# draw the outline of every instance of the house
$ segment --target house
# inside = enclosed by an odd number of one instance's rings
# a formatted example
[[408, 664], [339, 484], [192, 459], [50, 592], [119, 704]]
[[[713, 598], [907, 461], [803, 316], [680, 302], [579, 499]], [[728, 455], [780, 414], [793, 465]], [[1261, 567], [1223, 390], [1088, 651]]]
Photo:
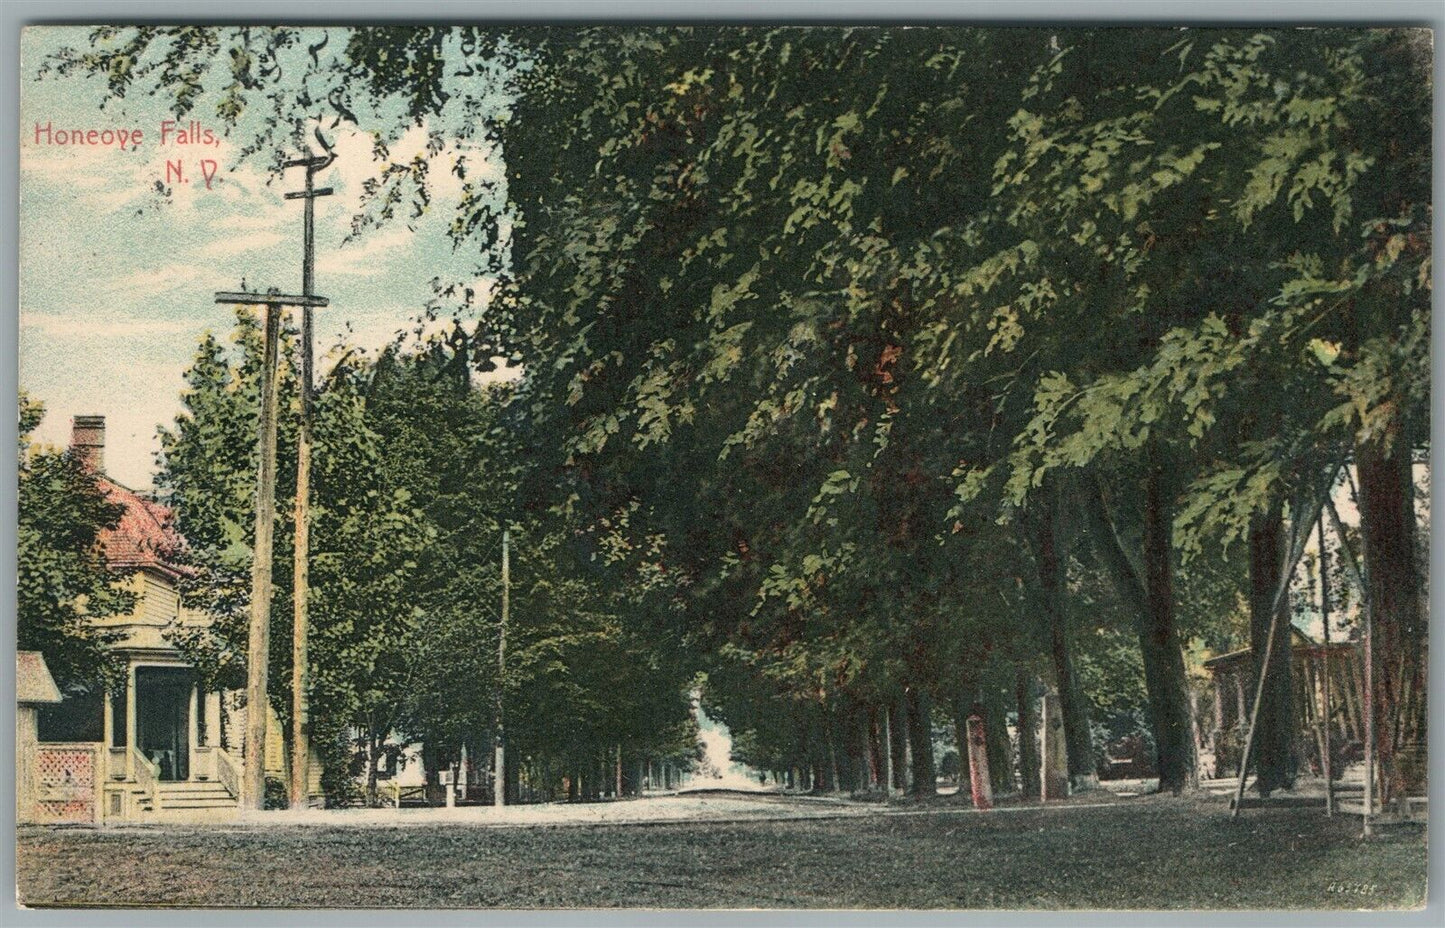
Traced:
[[[1363, 707], [1363, 670], [1356, 642], [1332, 642], [1327, 646], [1314, 641], [1297, 628], [1291, 626], [1291, 679], [1294, 722], [1301, 741], [1295, 746], [1298, 757], [1313, 773], [1321, 772], [1326, 722], [1327, 718], [1334, 774], [1343, 770], [1344, 762], [1359, 753], [1364, 742]], [[1246, 648], [1211, 658], [1203, 663], [1212, 678], [1214, 722], [1211, 734], [1215, 764], [1212, 774], [1216, 777], [1236, 776], [1256, 692], [1255, 658], [1251, 650]], [[1329, 711], [1325, 712], [1326, 672], [1329, 678]]]
[[[51, 765], [75, 775], [88, 763], [97, 784], [97, 807], [90, 812], [93, 821], [137, 821], [182, 818], [221, 819], [235, 814], [239, 803], [245, 710], [240, 692], [208, 689], [168, 635], [172, 630], [206, 628], [210, 618], [186, 606], [179, 588], [188, 570], [180, 561], [186, 547], [168, 508], [108, 477], [104, 473], [105, 419], [101, 416], [74, 417], [71, 452], [96, 474], [108, 499], [124, 509], [119, 523], [100, 537], [109, 566], [130, 572], [121, 582], [135, 594], [135, 606], [129, 614], [95, 617], [95, 623], [117, 635], [111, 647], [125, 659], [124, 683], [111, 689], [67, 692], [60, 704], [41, 708], [38, 719], [39, 765], [43, 774], [48, 758], [64, 757]], [[280, 726], [268, 707], [267, 772], [282, 775], [284, 750]], [[85, 813], [72, 807], [63, 814], [56, 806], [49, 820], [82, 820]], [[320, 763], [313, 763], [312, 791], [319, 796]]]

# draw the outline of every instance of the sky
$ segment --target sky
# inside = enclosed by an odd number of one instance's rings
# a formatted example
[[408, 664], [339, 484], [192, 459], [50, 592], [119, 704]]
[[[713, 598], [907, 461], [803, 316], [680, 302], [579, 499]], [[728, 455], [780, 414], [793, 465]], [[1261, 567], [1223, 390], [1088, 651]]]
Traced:
[[[107, 419], [106, 469], [116, 480], [138, 489], [150, 489], [154, 475], [157, 426], [171, 422], [179, 410], [183, 376], [205, 331], [224, 337], [233, 326], [233, 309], [214, 303], [214, 291], [276, 287], [285, 292], [301, 292], [302, 205], [281, 195], [301, 187], [304, 173], [294, 168], [283, 180], [269, 177], [264, 163], [238, 162], [236, 142], [222, 137], [217, 145], [179, 144], [171, 133], [161, 143], [161, 122], [171, 117], [164, 100], [145, 95], [100, 109], [103, 87], [98, 81], [34, 79], [44, 56], [62, 45], [84, 46], [85, 28], [29, 27], [22, 34], [19, 371], [21, 389], [45, 403], [47, 413], [36, 437], [47, 444], [68, 444], [72, 416], [98, 413]], [[315, 180], [336, 194], [316, 201], [316, 291], [332, 302], [315, 316], [318, 377], [340, 342], [374, 350], [408, 328], [432, 295], [431, 279], [471, 280], [484, 294], [489, 281], [476, 277], [477, 255], [454, 251], [445, 236], [449, 210], [437, 208], [410, 225], [395, 221], [343, 245], [362, 196], [362, 183], [376, 172], [369, 135], [341, 134], [334, 139], [338, 159]], [[125, 147], [59, 145], [54, 130], [140, 130], [141, 143]], [[463, 150], [454, 142], [431, 158], [439, 207], [461, 192], [450, 166]], [[425, 153], [426, 131], [418, 127], [390, 148], [393, 160]], [[466, 149], [473, 172], [501, 178], [500, 154]], [[177, 159], [189, 183], [172, 183], [173, 197], [163, 202], [154, 189]], [[196, 118], [219, 136], [221, 125], [200, 107], [178, 127]], [[215, 177], [207, 190], [201, 159], [215, 161]]]

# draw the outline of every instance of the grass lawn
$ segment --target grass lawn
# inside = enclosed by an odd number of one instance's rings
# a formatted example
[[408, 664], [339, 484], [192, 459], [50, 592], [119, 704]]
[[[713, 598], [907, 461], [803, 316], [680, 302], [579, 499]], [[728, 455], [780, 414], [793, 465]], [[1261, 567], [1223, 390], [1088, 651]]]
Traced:
[[432, 824], [395, 827], [255, 826], [230, 828], [20, 829], [17, 866], [20, 898], [26, 905], [395, 907], [1132, 908], [1366, 908], [1423, 906], [1426, 888], [1426, 841], [1423, 827], [1396, 826], [1366, 845], [1358, 839], [1358, 818], [1327, 819], [1314, 809], [1249, 810], [1236, 822], [1220, 804], [1143, 797], [1104, 808], [1031, 809], [983, 814], [960, 812], [957, 802], [921, 808], [915, 814], [798, 821], [494, 828]]

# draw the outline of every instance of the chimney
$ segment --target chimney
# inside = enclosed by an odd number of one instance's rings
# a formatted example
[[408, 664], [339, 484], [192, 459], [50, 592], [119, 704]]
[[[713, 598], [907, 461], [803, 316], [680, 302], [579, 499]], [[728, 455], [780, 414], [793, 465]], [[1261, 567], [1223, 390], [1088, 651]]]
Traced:
[[101, 415], [77, 415], [73, 419], [71, 450], [76, 459], [80, 461], [86, 469], [98, 474], [104, 473], [105, 416]]

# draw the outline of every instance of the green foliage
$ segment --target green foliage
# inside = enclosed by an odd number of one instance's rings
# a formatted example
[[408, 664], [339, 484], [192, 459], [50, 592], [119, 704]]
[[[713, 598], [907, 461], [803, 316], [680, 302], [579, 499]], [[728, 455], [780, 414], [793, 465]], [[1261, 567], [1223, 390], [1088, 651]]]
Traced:
[[136, 596], [122, 585], [130, 572], [107, 565], [100, 534], [119, 525], [124, 509], [109, 500], [97, 477], [68, 452], [59, 452], [35, 446], [31, 437], [44, 415], [44, 405], [21, 392], [19, 402], [17, 561], [17, 649], [40, 651], [60, 687], [113, 682], [124, 669], [108, 649], [118, 636], [95, 623], [96, 618], [127, 614], [133, 609]]

